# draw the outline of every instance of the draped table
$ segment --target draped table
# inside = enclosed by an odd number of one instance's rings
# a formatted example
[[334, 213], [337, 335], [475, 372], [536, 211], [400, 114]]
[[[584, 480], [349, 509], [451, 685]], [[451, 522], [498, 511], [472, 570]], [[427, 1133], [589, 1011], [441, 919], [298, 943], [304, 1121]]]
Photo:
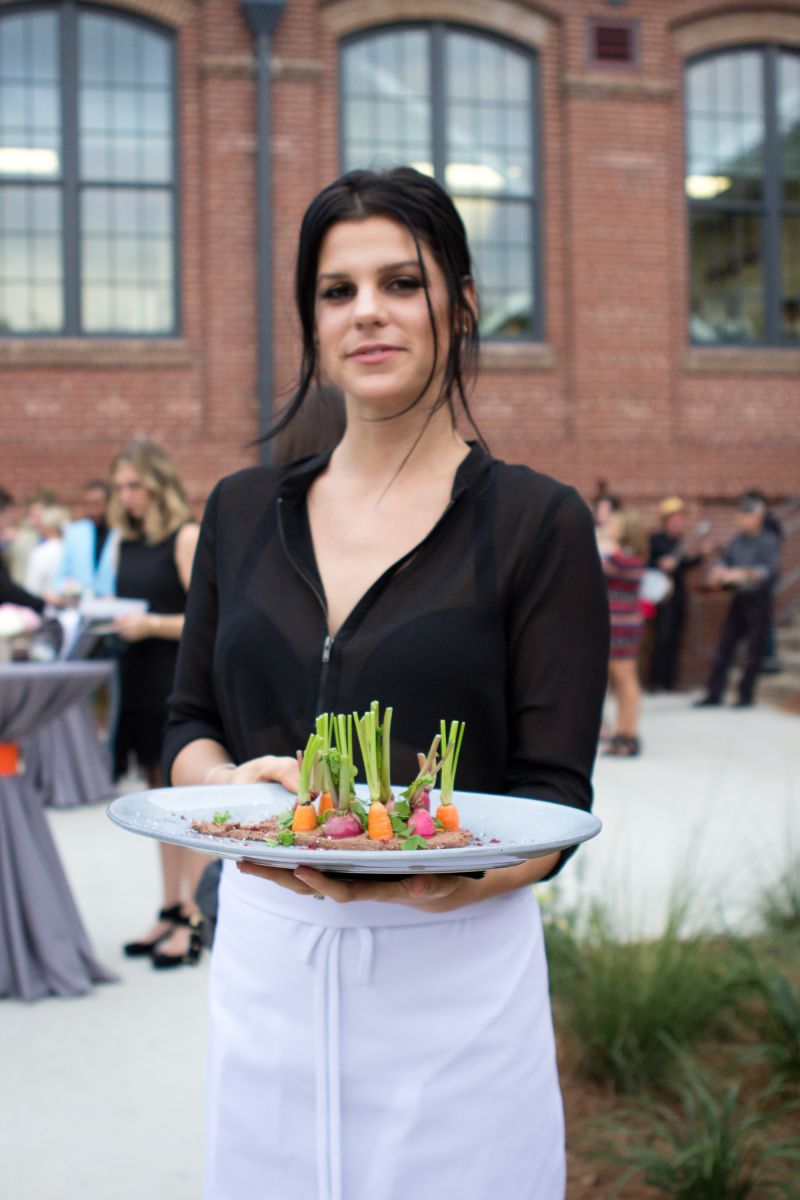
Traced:
[[[35, 773], [0, 773], [0, 995], [30, 1000], [47, 995], [76, 996], [89, 992], [94, 984], [117, 981], [117, 977], [97, 962], [76, 906], [44, 812], [44, 796], [37, 786]], [[14, 744], [34, 736], [108, 680], [114, 665], [105, 661], [49, 664], [17, 663], [0, 665], [0, 742], [7, 770], [13, 770]]]
[[26, 774], [47, 806], [63, 808], [113, 799], [112, 758], [110, 748], [101, 741], [88, 702], [82, 698], [31, 737], [22, 739], [21, 752]]

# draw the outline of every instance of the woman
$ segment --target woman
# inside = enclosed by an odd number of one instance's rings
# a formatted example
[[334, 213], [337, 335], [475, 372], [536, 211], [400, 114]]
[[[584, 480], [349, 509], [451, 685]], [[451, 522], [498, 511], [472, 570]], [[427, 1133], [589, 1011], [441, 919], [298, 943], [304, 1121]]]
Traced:
[[30, 524], [41, 539], [31, 552], [26, 568], [25, 588], [31, 593], [45, 598], [57, 593], [56, 583], [61, 567], [64, 549], [64, 534], [69, 521], [68, 510], [58, 505], [40, 505], [31, 513]]
[[[114, 745], [116, 778], [126, 773], [130, 754], [134, 754], [150, 788], [162, 786], [160, 763], [167, 712], [167, 699], [172, 688], [179, 639], [183, 631], [185, 603], [199, 530], [191, 518], [173, 460], [160, 447], [144, 439], [126, 445], [116, 456], [111, 467], [112, 496], [109, 512], [110, 525], [120, 532], [117, 596], [147, 600], [149, 607], [145, 613], [125, 615], [115, 621], [115, 630], [126, 646], [120, 657], [120, 708]], [[193, 897], [207, 859], [191, 851], [161, 843], [160, 848], [164, 900], [156, 923], [138, 940], [125, 945], [125, 954], [136, 957], [151, 956], [154, 967], [163, 968], [195, 963], [201, 954], [201, 918]]]
[[638, 731], [641, 691], [638, 674], [638, 661], [644, 630], [644, 614], [640, 598], [641, 583], [647, 561], [648, 541], [646, 529], [638, 513], [629, 509], [622, 509], [611, 516], [599, 544], [608, 589], [611, 618], [611, 641], [609, 665], [609, 683], [617, 703], [616, 728], [606, 751], [609, 755], [628, 758], [638, 756], [642, 750]]
[[[347, 430], [334, 451], [286, 468], [246, 470], [221, 482], [207, 504], [178, 666], [165, 758], [173, 785], [275, 780], [297, 790], [296, 750], [320, 710], [364, 711], [374, 698], [393, 706], [392, 755], [397, 779], [413, 776], [440, 718], [467, 720], [458, 785], [588, 807], [608, 645], [606, 598], [588, 510], [573, 490], [526, 469], [495, 462], [480, 445], [464, 442], [455, 425], [457, 401], [469, 416], [464, 378], [477, 350], [477, 301], [463, 225], [449, 198], [432, 180], [407, 167], [385, 173], [352, 172], [324, 190], [304, 214], [296, 274], [296, 297], [303, 334], [302, 383], [283, 421], [289, 420], [319, 376], [345, 393]], [[252, 1194], [329, 1200], [441, 1196], [469, 1177], [472, 1196], [496, 1193], [508, 1200], [557, 1200], [564, 1190], [563, 1128], [541, 926], [530, 884], [558, 870], [558, 854], [473, 879], [445, 876], [348, 883], [308, 870], [224, 867], [211, 984], [210, 1116], [206, 1194], [209, 1200]]]

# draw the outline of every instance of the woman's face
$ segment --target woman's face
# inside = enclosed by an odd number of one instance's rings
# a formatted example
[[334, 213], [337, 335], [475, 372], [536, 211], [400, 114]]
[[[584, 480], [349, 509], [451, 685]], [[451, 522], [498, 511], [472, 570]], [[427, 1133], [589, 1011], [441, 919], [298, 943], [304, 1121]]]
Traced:
[[[407, 229], [390, 219], [374, 216], [362, 220], [341, 222], [331, 227], [323, 240], [319, 255], [315, 317], [321, 369], [328, 380], [342, 389], [346, 397], [367, 416], [383, 416], [406, 407], [421, 395], [434, 361], [434, 338], [414, 240]], [[432, 400], [438, 397], [449, 347], [450, 314], [446, 283], [442, 271], [426, 247], [420, 244], [439, 341], [436, 372], [428, 394]]]
[[113, 490], [118, 496], [127, 513], [135, 520], [143, 520], [150, 502], [150, 495], [139, 474], [129, 463], [122, 462], [117, 465], [111, 480]]

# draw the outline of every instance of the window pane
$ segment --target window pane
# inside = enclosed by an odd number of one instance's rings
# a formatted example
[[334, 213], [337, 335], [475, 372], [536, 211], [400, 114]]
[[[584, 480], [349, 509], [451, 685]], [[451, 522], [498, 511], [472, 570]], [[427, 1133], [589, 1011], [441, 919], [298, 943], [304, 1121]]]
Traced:
[[784, 218], [782, 232], [782, 286], [781, 319], [783, 337], [800, 341], [800, 215]]
[[342, 54], [344, 136], [343, 157], [345, 169], [406, 164], [422, 165], [432, 163], [431, 100], [429, 74], [429, 36], [425, 31], [409, 30], [378, 34], [344, 47]]
[[782, 158], [784, 199], [788, 202], [800, 203], [800, 55], [785, 53], [779, 55], [777, 77], [778, 101], [778, 126]]
[[0, 16], [0, 176], [56, 176], [60, 170], [61, 113], [60, 108], [60, 70], [57, 49], [58, 17], [53, 11]]
[[445, 184], [453, 191], [529, 196], [533, 194], [533, 122], [530, 110], [531, 76], [530, 60], [522, 54], [481, 37], [461, 32], [448, 32], [445, 45], [447, 107]]
[[533, 291], [531, 273], [532, 252], [530, 207], [526, 204], [493, 200], [456, 199], [456, 205], [464, 222], [473, 256], [480, 307], [480, 324], [482, 337], [530, 336], [533, 329]]
[[762, 220], [754, 215], [706, 211], [691, 213], [691, 272], [692, 294], [689, 330], [691, 340], [698, 343], [746, 343], [759, 340], [764, 334], [763, 299]]
[[151, 190], [87, 188], [82, 193], [81, 213], [82, 323], [85, 333], [171, 333], [175, 320], [173, 292], [174, 284], [171, 193], [165, 189]]
[[0, 332], [41, 333], [59, 332], [63, 324], [63, 278], [60, 198], [58, 189], [43, 186], [8, 185], [0, 189]]
[[81, 175], [84, 180], [126, 183], [139, 182], [170, 183], [172, 178], [172, 101], [170, 44], [165, 36], [146, 29], [124, 18], [92, 13], [80, 13], [78, 17], [79, 56], [79, 134]]
[[691, 198], [701, 200], [721, 197], [758, 201], [763, 195], [763, 148], [765, 128], [763, 89], [763, 56], [761, 52], [748, 50], [722, 54], [690, 65], [686, 72], [687, 166], [686, 192]]

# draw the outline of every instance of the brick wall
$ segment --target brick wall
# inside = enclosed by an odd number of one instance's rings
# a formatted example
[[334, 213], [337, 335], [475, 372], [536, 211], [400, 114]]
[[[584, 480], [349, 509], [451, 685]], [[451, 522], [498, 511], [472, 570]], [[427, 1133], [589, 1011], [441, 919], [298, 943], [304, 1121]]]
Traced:
[[[800, 46], [800, 0], [720, 4], [713, 0], [634, 0], [613, 11], [593, 0], [535, 4], [530, 0], [413, 0], [290, 0], [274, 41], [273, 119], [275, 380], [279, 394], [291, 388], [296, 362], [296, 328], [291, 302], [292, 265], [300, 214], [311, 196], [337, 173], [337, 36], [372, 19], [426, 14], [514, 30], [540, 53], [540, 75], [546, 335], [544, 347], [487, 348], [475, 411], [495, 453], [558, 475], [590, 494], [600, 478], [651, 513], [660, 495], [676, 491], [718, 504], [720, 514], [740, 489], [757, 483], [776, 499], [800, 492], [800, 350], [687, 349], [685, 338], [686, 226], [683, 192], [682, 63], [686, 53], [759, 38]], [[0, 339], [0, 389], [3, 417], [0, 482], [22, 498], [46, 484], [72, 502], [86, 478], [102, 473], [120, 441], [146, 432], [174, 452], [194, 503], [199, 506], [216, 477], [258, 457], [249, 443], [258, 433], [254, 78], [252, 39], [235, 0], [132, 0], [120, 5], [174, 23], [179, 43], [183, 334], [175, 342], [76, 342]], [[641, 30], [641, 60], [635, 70], [589, 68], [586, 62], [587, 17], [637, 19]]]

